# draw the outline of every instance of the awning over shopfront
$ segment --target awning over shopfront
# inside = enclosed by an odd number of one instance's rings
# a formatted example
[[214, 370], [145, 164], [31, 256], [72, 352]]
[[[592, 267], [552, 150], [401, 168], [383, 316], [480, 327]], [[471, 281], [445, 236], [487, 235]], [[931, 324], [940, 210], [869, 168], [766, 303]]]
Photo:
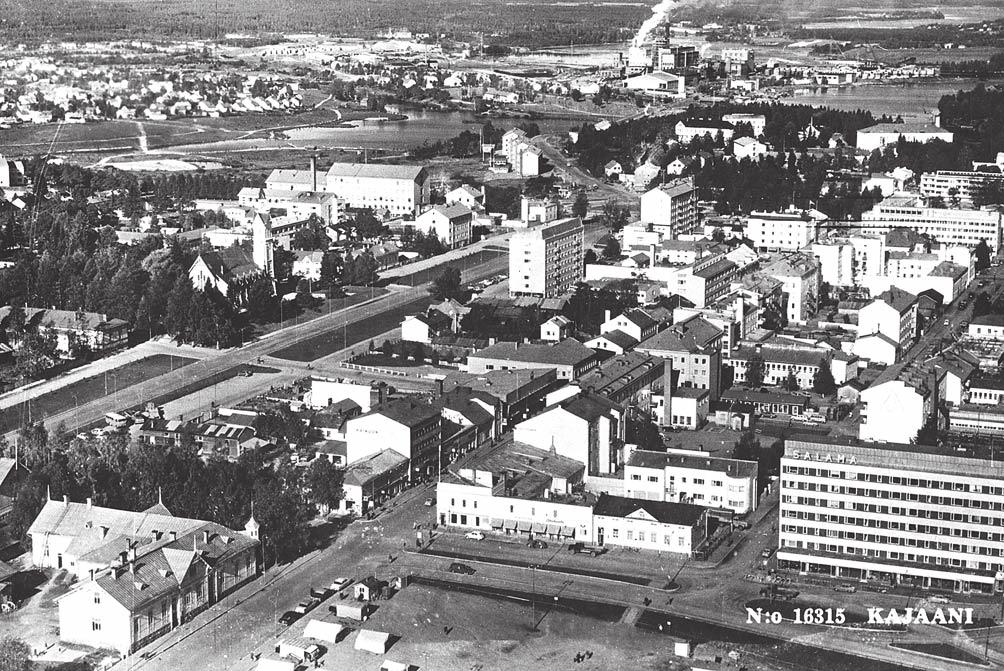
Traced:
[[530, 532], [532, 526], [530, 522], [524, 521], [519, 521], [517, 526], [517, 530], [521, 532]]
[[490, 525], [492, 529], [502, 528], [504, 524], [503, 520], [500, 518], [492, 518], [490, 521]]
[[575, 535], [575, 531], [573, 527], [563, 526], [561, 529], [561, 535], [568, 538], [573, 538]]

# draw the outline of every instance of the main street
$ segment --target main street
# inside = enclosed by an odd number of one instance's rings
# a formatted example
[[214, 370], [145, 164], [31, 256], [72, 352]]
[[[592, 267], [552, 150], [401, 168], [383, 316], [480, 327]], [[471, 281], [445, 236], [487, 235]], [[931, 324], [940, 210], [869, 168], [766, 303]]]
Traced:
[[[117, 396], [123, 407], [141, 405], [147, 401], [170, 394], [243, 364], [255, 363], [257, 359], [291, 346], [323, 333], [336, 333], [350, 325], [372, 318], [428, 296], [428, 284], [415, 287], [399, 287], [382, 296], [335, 313], [318, 317], [310, 321], [285, 327], [241, 347], [218, 351], [215, 355], [207, 356], [197, 363], [153, 378], [119, 391]], [[51, 431], [61, 424], [69, 431], [75, 431], [101, 421], [107, 412], [122, 409], [116, 406], [114, 396], [102, 396], [71, 409], [45, 418], [42, 423]], [[498, 273], [506, 267], [506, 257], [500, 257], [472, 265], [462, 271], [463, 281], [473, 282]], [[16, 432], [12, 431], [5, 436], [9, 442], [15, 440]], [[347, 347], [358, 343], [344, 341], [342, 346]], [[273, 358], [268, 360], [275, 364], [278, 360]], [[291, 366], [290, 372], [300, 366]]]

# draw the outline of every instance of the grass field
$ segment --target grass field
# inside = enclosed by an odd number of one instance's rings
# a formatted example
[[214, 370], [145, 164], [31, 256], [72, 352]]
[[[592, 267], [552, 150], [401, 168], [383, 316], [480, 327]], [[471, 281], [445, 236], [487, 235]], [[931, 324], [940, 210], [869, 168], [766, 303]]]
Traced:
[[343, 328], [336, 328], [305, 339], [291, 345], [269, 353], [273, 357], [303, 362], [313, 361], [391, 330], [399, 325], [404, 316], [425, 310], [433, 301], [432, 296], [424, 296], [417, 299], [348, 325]]
[[[9, 152], [21, 154], [41, 153], [48, 151], [61, 152], [85, 150], [102, 151], [138, 149], [140, 125], [146, 134], [149, 148], [156, 149], [185, 144], [195, 144], [234, 139], [254, 134], [300, 126], [310, 126], [336, 123], [340, 119], [333, 111], [326, 109], [311, 109], [295, 114], [259, 115], [246, 115], [216, 118], [196, 117], [163, 121], [134, 121], [116, 120], [64, 125], [56, 124], [26, 125], [0, 130], [0, 145], [7, 147]], [[358, 116], [355, 112], [345, 114], [346, 119]]]
[[75, 407], [109, 395], [126, 397], [126, 390], [133, 385], [195, 362], [194, 358], [161, 354], [156, 354], [109, 370], [101, 374], [74, 382], [61, 388], [0, 411], [0, 431], [6, 432], [17, 428], [29, 420], [36, 421], [65, 412]]

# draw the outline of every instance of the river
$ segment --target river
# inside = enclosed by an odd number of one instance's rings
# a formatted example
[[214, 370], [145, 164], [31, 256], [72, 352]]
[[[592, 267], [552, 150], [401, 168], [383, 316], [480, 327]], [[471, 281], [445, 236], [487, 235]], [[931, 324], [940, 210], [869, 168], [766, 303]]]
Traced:
[[[401, 121], [358, 121], [347, 127], [307, 127], [286, 131], [288, 139], [278, 140], [252, 139], [222, 141], [169, 147], [164, 150], [171, 153], [202, 155], [274, 149], [332, 149], [337, 148], [403, 151], [420, 146], [424, 143], [447, 140], [467, 129], [477, 133], [483, 121], [469, 112], [444, 112], [408, 110], [408, 119]], [[867, 109], [877, 116], [883, 114], [899, 115], [922, 119], [935, 110], [942, 95], [975, 86], [976, 79], [934, 79], [900, 83], [864, 84], [843, 88], [812, 89], [808, 92], [781, 99], [786, 103], [825, 106], [843, 110]], [[540, 119], [534, 121], [544, 133], [562, 133], [581, 124], [582, 120], [562, 119]], [[499, 118], [490, 120], [496, 127], [507, 128], [519, 123], [519, 119]]]

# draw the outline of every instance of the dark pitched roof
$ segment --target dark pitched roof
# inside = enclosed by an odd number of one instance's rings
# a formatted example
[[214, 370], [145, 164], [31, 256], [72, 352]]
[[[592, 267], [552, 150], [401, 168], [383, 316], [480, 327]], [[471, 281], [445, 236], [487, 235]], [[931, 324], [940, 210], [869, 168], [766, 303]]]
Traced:
[[636, 349], [654, 351], [681, 351], [694, 352], [701, 351], [719, 338], [722, 332], [719, 328], [702, 317], [698, 315], [670, 327], [641, 342]]
[[640, 510], [660, 523], [692, 526], [698, 523], [706, 511], [706, 507], [695, 505], [630, 498], [601, 494], [593, 509], [593, 514], [611, 517], [626, 517]]
[[200, 253], [199, 257], [204, 261], [213, 274], [226, 280], [249, 276], [262, 271], [254, 262], [252, 253], [244, 247], [238, 246], [231, 246], [220, 250]]
[[632, 336], [618, 329], [616, 329], [600, 335], [599, 338], [604, 338], [612, 343], [625, 350], [629, 350], [640, 342]]
[[574, 366], [595, 357], [595, 352], [574, 338], [568, 338], [556, 344], [526, 344], [506, 341], [497, 343], [470, 356], [477, 358], [501, 360], [519, 362]]
[[701, 470], [716, 471], [735, 477], [749, 477], [758, 473], [758, 465], [756, 461], [741, 460], [694, 454], [684, 454], [670, 453], [646, 450], [634, 450], [628, 460], [626, 465], [649, 468], [663, 468], [670, 466]]
[[913, 294], [894, 286], [876, 297], [876, 300], [880, 300], [891, 306], [901, 314], [910, 308], [916, 302], [917, 297]]
[[411, 427], [418, 425], [440, 414], [439, 407], [426, 403], [419, 403], [407, 398], [389, 401], [374, 409], [370, 414], [379, 414], [394, 420], [401, 424]]
[[600, 395], [584, 392], [559, 403], [559, 407], [574, 415], [590, 422], [614, 410], [619, 412], [623, 409], [619, 405]]

